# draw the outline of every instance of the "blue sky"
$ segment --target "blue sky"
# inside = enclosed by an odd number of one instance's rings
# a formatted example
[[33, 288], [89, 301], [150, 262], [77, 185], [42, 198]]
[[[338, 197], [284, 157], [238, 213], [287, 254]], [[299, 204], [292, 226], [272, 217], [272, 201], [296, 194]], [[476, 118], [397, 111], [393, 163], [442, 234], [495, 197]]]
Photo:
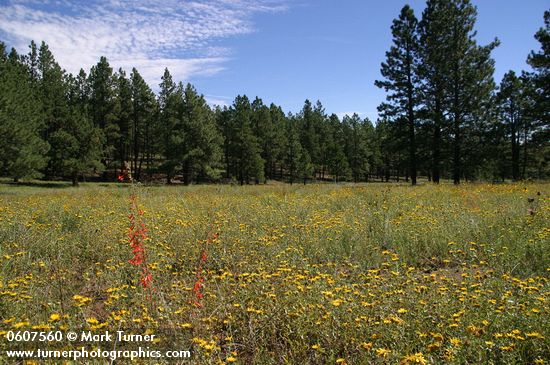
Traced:
[[[191, 82], [212, 103], [229, 105], [237, 94], [247, 94], [251, 99], [258, 95], [267, 103], [273, 102], [292, 112], [299, 112], [305, 99], [321, 100], [327, 113], [343, 114], [356, 112], [375, 121], [377, 105], [385, 98], [384, 92], [374, 87], [374, 80], [380, 77], [379, 69], [385, 53], [391, 44], [390, 26], [393, 18], [397, 17], [402, 6], [409, 2], [419, 18], [426, 1], [314, 0], [201, 0], [189, 1], [167, 0], [100, 0], [80, 1], [58, 0], [0, 0], [0, 39], [24, 53], [30, 40], [47, 42], [61, 66], [74, 73], [82, 66], [87, 70], [103, 55], [107, 56], [112, 66], [130, 70], [134, 65], [154, 89], [158, 83], [164, 67], [168, 67], [178, 81]], [[549, 8], [548, 0], [472, 0], [478, 9], [477, 36], [479, 44], [486, 44], [497, 36], [502, 43], [493, 53], [496, 64], [495, 78], [498, 82], [506, 71], [528, 69], [525, 61], [529, 51], [540, 47], [532, 35], [543, 25], [543, 12]]]

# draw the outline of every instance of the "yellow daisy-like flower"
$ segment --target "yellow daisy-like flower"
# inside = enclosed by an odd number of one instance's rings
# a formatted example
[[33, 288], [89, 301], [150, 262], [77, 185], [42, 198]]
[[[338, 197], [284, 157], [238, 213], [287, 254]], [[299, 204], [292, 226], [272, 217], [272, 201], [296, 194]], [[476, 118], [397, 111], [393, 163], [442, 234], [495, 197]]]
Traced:
[[544, 335], [543, 337], [540, 333], [536, 332], [533, 332], [529, 333], [525, 333], [526, 336], [532, 338], [537, 338], [544, 339]]
[[91, 317], [86, 319], [86, 322], [91, 325], [96, 325], [100, 322], [94, 317]]
[[13, 328], [18, 329], [29, 325], [29, 322], [19, 322], [12, 325]]
[[362, 348], [366, 350], [371, 350], [373, 346], [373, 343], [371, 342], [363, 342], [361, 345]]
[[399, 363], [402, 364], [421, 364], [426, 365], [427, 361], [424, 357], [422, 352], [420, 352], [410, 355], [409, 355], [402, 359], [403, 360]]
[[57, 321], [61, 318], [60, 314], [56, 313], [52, 314], [51, 314], [49, 318], [51, 322]]
[[462, 341], [459, 339], [455, 337], [454, 337], [450, 339], [450, 342], [453, 346], [458, 347], [462, 344]]
[[377, 351], [376, 352], [377, 356], [385, 358], [386, 357], [391, 353], [391, 350], [383, 348], [379, 348], [375, 350]]

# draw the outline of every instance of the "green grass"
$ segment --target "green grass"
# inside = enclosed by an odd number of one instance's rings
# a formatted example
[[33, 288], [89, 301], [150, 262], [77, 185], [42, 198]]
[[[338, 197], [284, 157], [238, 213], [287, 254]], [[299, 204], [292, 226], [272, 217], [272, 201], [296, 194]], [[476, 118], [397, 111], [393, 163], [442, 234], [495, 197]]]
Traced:
[[[123, 184], [83, 184], [78, 189], [55, 183], [44, 187], [38, 183], [27, 186], [0, 185], [0, 331], [43, 329], [116, 331], [118, 327], [135, 333], [156, 332], [162, 341], [151, 346], [161, 349], [193, 349], [192, 364], [238, 363], [253, 364], [343, 363], [358, 364], [411, 362], [440, 363], [544, 363], [550, 359], [549, 333], [550, 215], [550, 184], [452, 185], [410, 187], [396, 184], [349, 185], [322, 185], [138, 187], [137, 192], [149, 238], [145, 242], [154, 288], [150, 301], [147, 293], [138, 283], [140, 269], [127, 263], [132, 256], [127, 237], [130, 187]], [[209, 230], [220, 232], [219, 239], [206, 245], [205, 284], [201, 309], [190, 304], [198, 258]], [[2, 341], [3, 350], [15, 347]]]

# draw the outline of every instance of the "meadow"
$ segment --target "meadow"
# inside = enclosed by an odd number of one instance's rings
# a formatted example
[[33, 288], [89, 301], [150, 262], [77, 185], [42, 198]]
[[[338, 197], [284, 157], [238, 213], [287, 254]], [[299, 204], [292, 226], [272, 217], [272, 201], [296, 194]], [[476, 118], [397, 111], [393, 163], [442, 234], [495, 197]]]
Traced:
[[[121, 329], [134, 334], [158, 334], [151, 348], [191, 349], [192, 357], [185, 364], [547, 364], [550, 360], [550, 183], [435, 185], [410, 186], [378, 183], [366, 185], [173, 186], [130, 186], [126, 184], [85, 184], [75, 189], [64, 185], [15, 187], [0, 184], [0, 335], [22, 330], [88, 330], [99, 333]], [[145, 255], [143, 262], [129, 262], [137, 253], [130, 247], [129, 227], [137, 218], [147, 229], [140, 232]], [[2, 351], [16, 346], [2, 339], [0, 346]], [[138, 209], [131, 206], [130, 194], [135, 193]]]

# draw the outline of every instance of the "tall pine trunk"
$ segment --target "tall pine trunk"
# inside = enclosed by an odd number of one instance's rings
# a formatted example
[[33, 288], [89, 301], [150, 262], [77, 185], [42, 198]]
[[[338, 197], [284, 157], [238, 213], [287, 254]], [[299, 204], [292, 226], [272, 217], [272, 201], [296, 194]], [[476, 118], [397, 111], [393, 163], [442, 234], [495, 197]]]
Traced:
[[512, 176], [514, 181], [518, 181], [520, 177], [519, 174], [519, 154], [520, 150], [517, 131], [513, 121], [512, 122], [511, 138], [512, 146]]
[[461, 142], [460, 127], [460, 118], [457, 113], [454, 118], [454, 131], [455, 137], [454, 135], [453, 162], [453, 181], [455, 185], [461, 184], [460, 183], [461, 166], [460, 159], [461, 153], [460, 146]]
[[435, 109], [434, 127], [432, 151], [432, 179], [433, 183], [439, 184], [440, 180], [440, 175], [441, 153], [440, 149], [441, 131], [442, 116], [441, 105], [441, 101], [438, 95], [435, 104], [436, 104]]
[[414, 93], [413, 95], [414, 88], [412, 80], [412, 71], [413, 73], [411, 62], [410, 50], [407, 48], [407, 58], [408, 62], [407, 69], [407, 97], [408, 101], [407, 105], [408, 121], [409, 147], [409, 171], [411, 179], [411, 185], [417, 185], [417, 169], [416, 152], [415, 129], [414, 101]]
[[527, 137], [528, 133], [527, 126], [525, 126], [524, 131], [523, 151], [523, 159], [522, 174], [522, 178], [525, 179], [526, 177], [526, 169], [528, 157], [527, 150], [528, 149], [527, 142]]
[[77, 172], [72, 172], [71, 177], [72, 182], [72, 186], [78, 186], [78, 176]]
[[453, 74], [454, 81], [453, 86], [453, 130], [454, 134], [453, 153], [453, 183], [456, 185], [460, 184], [461, 166], [461, 123], [460, 100], [460, 86], [459, 82], [460, 76], [458, 61], [455, 61], [454, 65]]

